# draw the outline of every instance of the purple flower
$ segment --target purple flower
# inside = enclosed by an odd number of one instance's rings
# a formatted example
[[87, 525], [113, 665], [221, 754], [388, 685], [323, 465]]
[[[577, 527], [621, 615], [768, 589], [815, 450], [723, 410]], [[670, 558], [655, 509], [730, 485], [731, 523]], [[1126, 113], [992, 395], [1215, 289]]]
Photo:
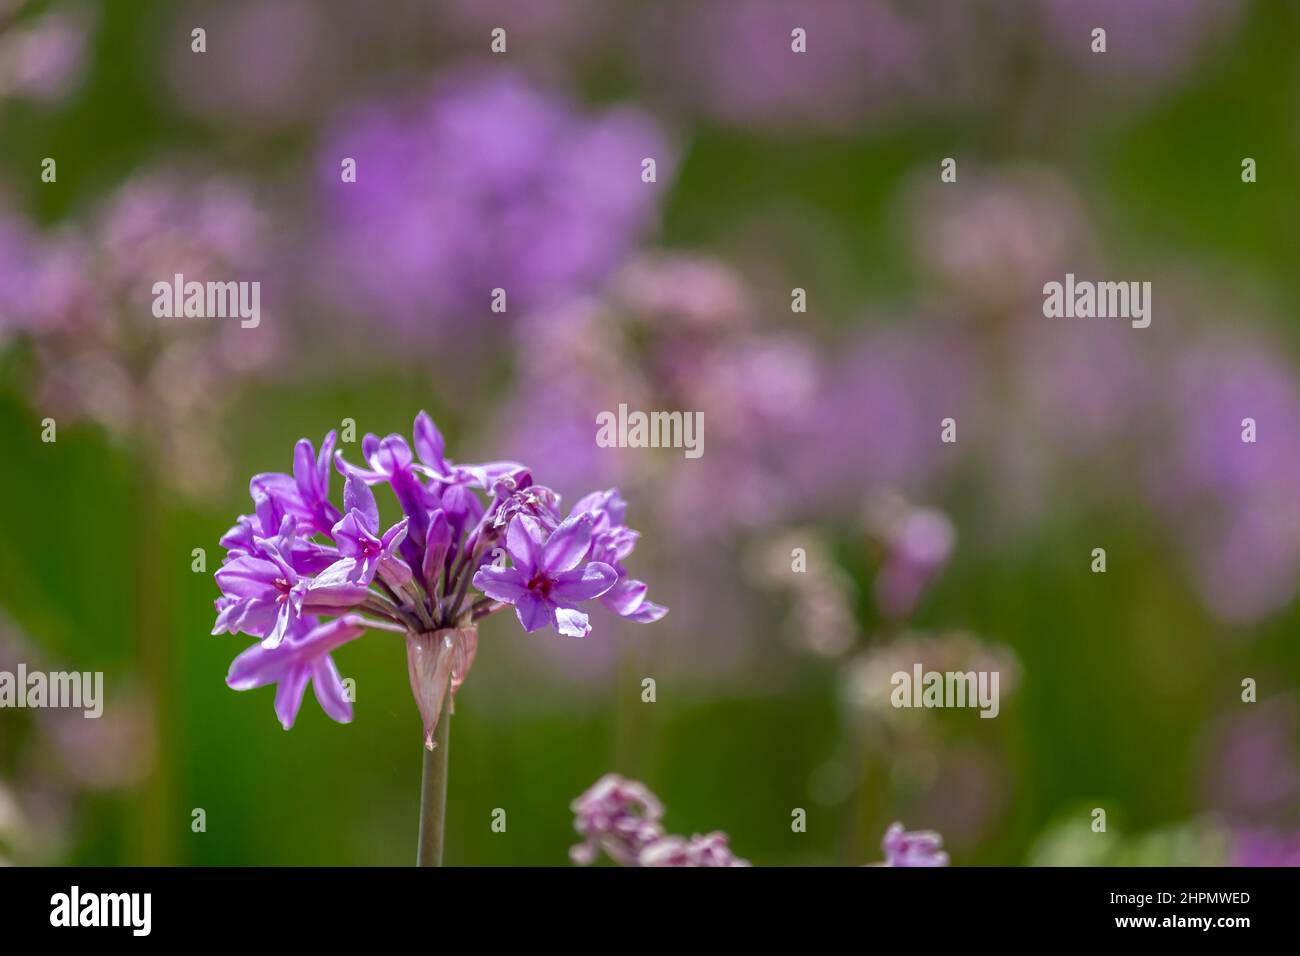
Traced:
[[368, 586], [379, 573], [385, 582], [395, 588], [402, 588], [412, 577], [411, 567], [394, 552], [405, 540], [409, 518], [404, 518], [385, 532], [382, 537], [376, 536], [379, 524], [378, 508], [372, 492], [364, 482], [355, 478], [348, 478], [345, 488], [344, 500], [347, 514], [334, 525], [331, 533], [342, 555], [356, 560], [350, 571], [351, 580]]
[[354, 558], [339, 559], [314, 577], [302, 576], [286, 558], [284, 545], [293, 539], [292, 518], [286, 518], [283, 532], [278, 540], [257, 539], [257, 553], [240, 553], [221, 567], [215, 576], [224, 596], [212, 634], [242, 632], [262, 637], [268, 649], [277, 646], [305, 611], [325, 611], [358, 605], [364, 602], [369, 592], [365, 586], [357, 583], [353, 572]]
[[569, 850], [573, 862], [584, 865], [594, 862], [602, 850], [617, 863], [626, 866], [639, 866], [641, 852], [664, 836], [661, 820], [664, 812], [662, 804], [643, 783], [623, 779], [615, 774], [607, 774], [571, 803], [575, 815], [574, 828], [585, 841]]
[[554, 530], [549, 530], [535, 517], [517, 514], [508, 527], [506, 549], [514, 563], [512, 567], [483, 566], [474, 576], [473, 584], [492, 598], [514, 606], [520, 622], [526, 632], [532, 632], [549, 624], [561, 634], [584, 638], [591, 630], [587, 615], [576, 607], [577, 603], [593, 599], [610, 590], [618, 579], [618, 572], [607, 563], [584, 560], [591, 550], [593, 517], [585, 512], [572, 516]]
[[921, 831], [907, 832], [901, 823], [896, 822], [888, 828], [881, 843], [885, 854], [885, 866], [906, 867], [938, 867], [947, 866], [949, 862], [948, 854], [942, 851], [942, 838], [938, 833], [931, 831]]
[[661, 803], [644, 784], [607, 773], [570, 805], [575, 814], [574, 828], [584, 841], [570, 850], [570, 858], [579, 865], [593, 864], [602, 851], [621, 866], [658, 867], [729, 867], [750, 865], [730, 851], [727, 835], [719, 831], [689, 838], [667, 834], [661, 823], [664, 811]]
[[[533, 483], [530, 470], [514, 462], [459, 465], [446, 458], [443, 437], [424, 412], [415, 420], [413, 449], [401, 435], [365, 435], [361, 444], [367, 467], [354, 466], [334, 450], [335, 434], [329, 432], [318, 451], [304, 438], [295, 447], [293, 474], [263, 472], [249, 482], [254, 513], [242, 515], [221, 540], [228, 552], [215, 577], [221, 590], [213, 634], [242, 632], [261, 638], [261, 652], [248, 651], [240, 660], [263, 676], [293, 653], [307, 654], [305, 633], [318, 626], [317, 615], [331, 616], [354, 627], [395, 631], [406, 634], [409, 673], [429, 748], [446, 696], [460, 688], [476, 656], [478, 620], [512, 605], [527, 632], [549, 624], [565, 635], [586, 636], [592, 627], [577, 605], [622, 588], [610, 607], [631, 619], [648, 623], [667, 611], [644, 600], [645, 584], [629, 578], [622, 564], [638, 537], [621, 523], [627, 506], [613, 489], [583, 499], [568, 518], [561, 521], [556, 492]], [[301, 668], [285, 671], [281, 719], [290, 724], [310, 671], [320, 687], [328, 675]], [[371, 487], [388, 484], [406, 515], [381, 534], [378, 504]], [[341, 511], [330, 499], [330, 462], [345, 476]], [[324, 647], [340, 630], [326, 630], [319, 639]], [[485, 593], [479, 598], [469, 592], [471, 582]]]
[[272, 647], [255, 644], [237, 657], [231, 665], [227, 678], [227, 685], [237, 692], [276, 683], [275, 711], [285, 729], [291, 728], [299, 711], [308, 682], [312, 683], [315, 695], [325, 713], [339, 723], [349, 723], [352, 718], [352, 708], [330, 652], [363, 634], [367, 626], [359, 615], [347, 615], [322, 624], [313, 617], [302, 617], [293, 621], [283, 641]]
[[[331, 134], [320, 160], [325, 219], [320, 286], [329, 300], [366, 315], [378, 315], [412, 338], [426, 336], [431, 326], [495, 318], [489, 307], [495, 288], [508, 292], [508, 317], [554, 298], [589, 289], [615, 267], [654, 219], [664, 183], [671, 177], [674, 155], [651, 118], [635, 109], [616, 109], [588, 116], [562, 97], [539, 90], [510, 70], [478, 68], [446, 77], [428, 94], [406, 102], [371, 103], [354, 112]], [[641, 163], [646, 156], [657, 160], [657, 184], [641, 182]], [[356, 159], [356, 182], [340, 183], [340, 157]]]

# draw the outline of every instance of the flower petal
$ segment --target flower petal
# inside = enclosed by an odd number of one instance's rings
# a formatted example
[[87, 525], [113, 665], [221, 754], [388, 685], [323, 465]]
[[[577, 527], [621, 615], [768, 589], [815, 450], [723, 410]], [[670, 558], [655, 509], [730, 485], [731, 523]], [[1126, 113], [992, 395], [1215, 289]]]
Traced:
[[422, 569], [423, 575], [431, 590], [436, 586], [437, 578], [442, 570], [451, 542], [451, 528], [444, 510], [440, 508], [430, 513], [428, 530], [426, 535], [425, 550], [422, 561]]
[[556, 608], [555, 613], [555, 626], [559, 633], [566, 636], [579, 637], [585, 637], [590, 633], [591, 629], [589, 622], [588, 615], [578, 610], [570, 608]]
[[293, 725], [300, 709], [311, 672], [307, 665], [297, 665], [288, 670], [279, 682], [275, 700], [275, 711], [284, 729], [289, 730]]
[[358, 605], [364, 602], [369, 593], [368, 588], [359, 584], [354, 581], [356, 560], [352, 558], [342, 558], [334, 563], [309, 583], [303, 604], [314, 608], [347, 607]]
[[529, 591], [522, 594], [513, 602], [515, 607], [518, 618], [525, 631], [531, 633], [553, 623], [554, 607], [535, 594]]
[[215, 574], [216, 581], [224, 594], [233, 597], [258, 598], [268, 596], [268, 591], [274, 592], [274, 581], [282, 575], [281, 568], [273, 562], [262, 558], [245, 555], [234, 559], [221, 567]]
[[543, 552], [548, 535], [546, 528], [538, 519], [530, 515], [519, 514], [513, 518], [507, 530], [506, 544], [507, 550], [517, 566], [523, 571], [530, 573], [541, 566]]
[[618, 577], [617, 572], [609, 565], [599, 562], [590, 562], [580, 569], [562, 572], [554, 577], [551, 593], [559, 601], [583, 601], [593, 599], [603, 594], [616, 584]]
[[625, 619], [638, 623], [652, 623], [664, 617], [668, 612], [669, 608], [645, 600], [635, 612], [625, 615]]
[[417, 416], [414, 423], [413, 434], [415, 451], [421, 462], [434, 469], [440, 474], [445, 474], [448, 469], [444, 456], [445, 444], [443, 437], [430, 416], [422, 410]]
[[327, 654], [316, 661], [312, 667], [311, 674], [314, 694], [323, 711], [332, 719], [340, 723], [349, 723], [353, 718], [352, 704], [347, 698], [340, 674], [332, 658]]
[[316, 459], [314, 447], [308, 439], [304, 438], [296, 442], [293, 463], [293, 474], [298, 491], [304, 504], [309, 508], [321, 496], [317, 482]]
[[636, 612], [644, 603], [648, 589], [646, 583], [630, 578], [624, 578], [602, 595], [601, 600], [604, 605], [621, 616], [627, 616]]
[[586, 556], [590, 548], [593, 524], [593, 516], [586, 512], [568, 517], [550, 536], [546, 543], [543, 554], [543, 567], [552, 572], [567, 572], [576, 567]]
[[514, 604], [529, 592], [527, 586], [528, 578], [519, 568], [503, 568], [490, 565], [485, 565], [476, 572], [472, 582], [476, 588], [495, 600]]
[[226, 680], [228, 686], [240, 692], [278, 682], [285, 670], [289, 655], [279, 648], [267, 650], [259, 643], [253, 645], [237, 656], [230, 666]]
[[379, 525], [379, 514], [377, 504], [373, 493], [365, 482], [357, 476], [349, 475], [346, 480], [344, 491], [344, 510], [346, 514], [357, 510], [366, 530], [373, 534], [377, 532]]

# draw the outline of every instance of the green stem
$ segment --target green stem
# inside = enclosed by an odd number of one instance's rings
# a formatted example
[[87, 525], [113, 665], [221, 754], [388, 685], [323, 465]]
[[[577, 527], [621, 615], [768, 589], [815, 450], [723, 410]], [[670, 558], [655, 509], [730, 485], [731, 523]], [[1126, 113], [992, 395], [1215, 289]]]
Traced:
[[434, 732], [434, 749], [424, 749], [421, 791], [421, 805], [416, 866], [425, 867], [442, 867], [445, 824], [445, 814], [448, 772], [448, 759], [451, 701], [449, 692]]
[[131, 620], [140, 670], [148, 700], [154, 737], [155, 760], [132, 805], [131, 835], [129, 842], [130, 861], [135, 865], [171, 865], [175, 848], [174, 834], [178, 826], [175, 805], [172, 730], [177, 718], [172, 689], [175, 681], [174, 634], [168, 587], [164, 584], [169, 542], [165, 533], [166, 517], [160, 512], [166, 500], [150, 449], [142, 444], [131, 450], [130, 526]]

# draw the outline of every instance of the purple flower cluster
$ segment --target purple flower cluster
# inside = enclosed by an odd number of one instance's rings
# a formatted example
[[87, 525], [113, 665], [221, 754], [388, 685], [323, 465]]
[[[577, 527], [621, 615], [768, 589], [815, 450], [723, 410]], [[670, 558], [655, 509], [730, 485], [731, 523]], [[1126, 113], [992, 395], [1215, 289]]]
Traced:
[[882, 846], [885, 856], [884, 865], [898, 867], [940, 867], [947, 866], [949, 862], [948, 854], [942, 850], [943, 839], [938, 833], [931, 831], [905, 831], [902, 823], [896, 822], [888, 828], [882, 841]]
[[661, 822], [664, 811], [662, 804], [644, 784], [608, 773], [571, 804], [575, 817], [574, 827], [584, 841], [570, 849], [571, 860], [583, 866], [595, 862], [602, 851], [619, 865], [649, 867], [732, 867], [750, 865], [731, 852], [726, 834], [717, 831], [688, 838], [667, 834]]
[[[242, 632], [261, 640], [234, 661], [226, 682], [237, 691], [276, 683], [276, 712], [286, 729], [293, 724], [309, 680], [325, 713], [342, 723], [352, 716], [331, 652], [372, 627], [407, 634], [413, 689], [424, 716], [427, 746], [449, 684], [454, 695], [473, 661], [478, 619], [512, 605], [527, 632], [549, 625], [562, 634], [583, 638], [592, 630], [583, 604], [598, 599], [614, 613], [638, 622], [658, 621], [668, 609], [646, 600], [646, 584], [630, 577], [623, 563], [634, 548], [639, 534], [625, 525], [626, 504], [614, 489], [586, 496], [562, 517], [557, 493], [533, 482], [529, 469], [512, 461], [463, 466], [445, 458], [444, 439], [427, 413], [415, 419], [413, 448], [401, 435], [366, 435], [361, 444], [365, 466], [350, 464], [335, 447], [336, 433], [327, 434], [318, 452], [306, 438], [296, 445], [292, 473], [256, 474], [249, 484], [254, 506], [221, 540], [228, 553], [215, 576], [221, 591], [213, 634]], [[404, 516], [384, 530], [372, 486], [388, 484]], [[333, 470], [344, 476], [341, 510], [329, 498]], [[484, 596], [469, 595], [471, 582]]]
[[[323, 198], [322, 293], [332, 302], [367, 315], [376, 313], [418, 342], [449, 322], [476, 316], [492, 317], [493, 289], [505, 289], [507, 315], [585, 290], [615, 267], [655, 218], [662, 184], [670, 178], [675, 158], [658, 126], [641, 111], [624, 107], [589, 116], [564, 98], [541, 91], [510, 70], [474, 69], [445, 76], [429, 94], [403, 103], [376, 102], [356, 109], [329, 137], [320, 163]], [[356, 182], [340, 182], [340, 161], [344, 156], [356, 160]], [[642, 182], [642, 160], [655, 159], [657, 184]]]

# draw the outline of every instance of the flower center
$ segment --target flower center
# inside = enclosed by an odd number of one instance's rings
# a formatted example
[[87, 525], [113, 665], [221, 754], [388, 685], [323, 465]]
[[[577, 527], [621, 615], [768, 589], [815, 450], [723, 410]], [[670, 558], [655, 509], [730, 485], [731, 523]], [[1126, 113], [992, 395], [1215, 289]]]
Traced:
[[537, 593], [544, 598], [549, 598], [551, 589], [555, 582], [543, 572], [537, 572], [531, 579], [528, 584], [529, 590]]
[[282, 603], [287, 600], [292, 587], [286, 578], [281, 577], [274, 579], [273, 583], [274, 587], [280, 592], [277, 596], [276, 603]]

